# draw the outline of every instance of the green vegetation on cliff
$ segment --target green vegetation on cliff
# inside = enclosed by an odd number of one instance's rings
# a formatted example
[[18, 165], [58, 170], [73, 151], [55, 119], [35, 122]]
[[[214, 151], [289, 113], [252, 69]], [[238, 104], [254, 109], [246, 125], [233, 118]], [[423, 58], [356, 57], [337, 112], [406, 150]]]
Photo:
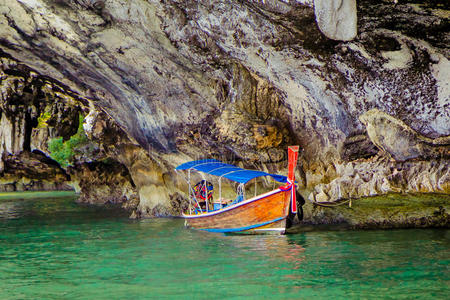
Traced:
[[76, 149], [89, 143], [89, 141], [84, 131], [83, 126], [84, 116], [81, 114], [79, 114], [79, 124], [77, 132], [75, 135], [71, 136], [69, 140], [63, 142], [63, 137], [54, 138], [50, 140], [48, 146], [50, 153], [51, 158], [55, 160], [64, 168], [72, 164], [76, 153]]
[[46, 111], [42, 113], [41, 114], [38, 118], [38, 123], [37, 128], [44, 128], [48, 126], [47, 122], [51, 117], [51, 113], [47, 111]]

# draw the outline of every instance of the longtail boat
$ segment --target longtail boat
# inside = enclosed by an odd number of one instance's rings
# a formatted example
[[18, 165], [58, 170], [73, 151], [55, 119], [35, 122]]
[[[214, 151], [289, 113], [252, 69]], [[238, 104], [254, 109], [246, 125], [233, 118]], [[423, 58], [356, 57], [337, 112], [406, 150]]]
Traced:
[[[189, 211], [182, 215], [185, 220], [185, 225], [190, 228], [223, 233], [254, 233], [275, 232], [284, 234], [286, 230], [287, 220], [290, 211], [295, 215], [297, 208], [295, 187], [295, 169], [298, 157], [299, 146], [289, 146], [288, 151], [288, 177], [259, 171], [243, 169], [230, 164], [227, 164], [215, 159], [205, 159], [188, 162], [175, 167], [177, 172], [182, 170], [187, 171], [187, 180], [189, 192]], [[256, 196], [256, 182], [255, 185], [255, 196], [248, 199], [245, 198], [245, 185], [251, 180], [263, 176], [269, 176], [284, 185], [265, 193]], [[222, 182], [223, 178], [238, 183], [236, 199], [232, 202], [222, 199]], [[218, 179], [219, 189], [219, 201], [213, 201], [213, 184], [206, 180], [206, 174], [214, 176]], [[191, 186], [191, 177], [193, 172], [200, 173], [202, 179], [195, 185]]]

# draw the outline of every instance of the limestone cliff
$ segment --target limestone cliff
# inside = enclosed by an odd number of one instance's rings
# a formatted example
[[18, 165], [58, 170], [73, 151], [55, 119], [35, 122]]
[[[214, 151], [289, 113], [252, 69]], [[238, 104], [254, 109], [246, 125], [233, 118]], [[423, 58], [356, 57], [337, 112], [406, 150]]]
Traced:
[[[9, 155], [37, 149], [47, 154], [48, 141], [57, 137], [69, 138], [76, 133], [78, 115], [83, 112], [85, 132], [93, 145], [84, 157], [79, 155], [73, 158], [87, 164], [111, 158], [126, 170], [116, 182], [130, 181], [126, 188], [117, 193], [134, 203], [137, 215], [174, 214], [184, 205], [179, 195], [180, 181], [172, 171], [174, 166], [191, 158], [214, 157], [276, 172], [285, 172], [285, 149], [288, 144], [299, 144], [303, 149], [298, 174], [307, 197], [313, 201], [330, 201], [397, 191], [408, 191], [449, 193], [449, 150], [450, 120], [449, 7], [445, 1], [362, 1], [342, 1], [330, 1], [324, 8], [325, 1], [233, 1], [55, 0], [0, 0], [0, 52], [2, 60], [1, 152]], [[38, 130], [38, 117], [46, 112], [60, 121], [50, 122], [45, 130]], [[361, 114], [377, 108], [389, 124]], [[71, 174], [92, 174], [93, 169], [103, 172], [105, 167], [84, 169]], [[404, 140], [414, 147], [399, 149], [399, 140]], [[339, 28], [339, 20], [348, 21], [350, 25]], [[330, 11], [330, 2], [337, 6]]]

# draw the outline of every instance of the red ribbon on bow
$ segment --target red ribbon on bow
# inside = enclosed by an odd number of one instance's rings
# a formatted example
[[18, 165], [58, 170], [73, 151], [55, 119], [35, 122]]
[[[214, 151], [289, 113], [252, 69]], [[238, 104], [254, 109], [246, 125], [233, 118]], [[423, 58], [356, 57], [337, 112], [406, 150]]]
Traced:
[[279, 188], [283, 191], [287, 191], [291, 190], [291, 212], [293, 213], [297, 213], [296, 192], [295, 194], [295, 183], [291, 182], [288, 178], [288, 183], [284, 186], [282, 186]]

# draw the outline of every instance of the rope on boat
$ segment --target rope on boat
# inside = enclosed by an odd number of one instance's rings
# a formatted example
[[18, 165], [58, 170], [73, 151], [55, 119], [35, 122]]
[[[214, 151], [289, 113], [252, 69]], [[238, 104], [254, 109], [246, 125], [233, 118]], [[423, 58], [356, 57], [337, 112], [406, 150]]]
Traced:
[[286, 185], [284, 186], [279, 187], [280, 190], [285, 191], [291, 191], [291, 212], [293, 213], [297, 213], [297, 209], [296, 196], [295, 187], [296, 189], [295, 181], [291, 181], [288, 177]]

